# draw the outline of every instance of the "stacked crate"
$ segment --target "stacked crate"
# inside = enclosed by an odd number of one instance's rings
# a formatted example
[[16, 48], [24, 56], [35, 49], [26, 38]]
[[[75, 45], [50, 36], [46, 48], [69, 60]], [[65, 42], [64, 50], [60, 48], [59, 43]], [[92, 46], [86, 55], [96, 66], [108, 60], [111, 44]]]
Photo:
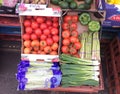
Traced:
[[120, 84], [119, 75], [118, 75], [120, 72], [119, 65], [120, 67], [120, 54], [119, 56], [120, 50], [120, 44], [119, 39], [120, 38], [116, 37], [112, 40], [111, 41], [106, 48], [105, 53], [105, 58], [107, 67], [107, 71], [108, 81], [109, 94], [119, 94], [120, 90]]

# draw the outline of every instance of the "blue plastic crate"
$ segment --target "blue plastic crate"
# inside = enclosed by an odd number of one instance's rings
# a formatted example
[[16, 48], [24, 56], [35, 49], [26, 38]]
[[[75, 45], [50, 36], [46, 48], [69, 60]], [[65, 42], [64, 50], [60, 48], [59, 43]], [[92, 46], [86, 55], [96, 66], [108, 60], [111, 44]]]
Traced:
[[0, 26], [0, 34], [4, 34], [17, 35], [21, 35], [21, 27], [19, 26]]

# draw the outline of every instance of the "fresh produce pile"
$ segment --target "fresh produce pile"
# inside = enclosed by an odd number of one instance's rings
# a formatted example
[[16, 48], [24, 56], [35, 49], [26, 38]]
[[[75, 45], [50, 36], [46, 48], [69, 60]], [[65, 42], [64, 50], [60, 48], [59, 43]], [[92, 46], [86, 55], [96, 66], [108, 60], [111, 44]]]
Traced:
[[50, 0], [52, 4], [56, 5], [62, 8], [63, 9], [75, 9], [88, 10], [91, 8], [91, 4], [93, 3], [93, 0]]
[[89, 86], [87, 85], [92, 86], [98, 86], [99, 84], [99, 77], [98, 79], [99, 73], [99, 68], [98, 63], [99, 65], [98, 61], [97, 63], [90, 60], [86, 60], [70, 56], [70, 55], [65, 54], [61, 54], [60, 57], [61, 62], [62, 62], [61, 66], [62, 74], [62, 80], [61, 84], [63, 87], [76, 86], [81, 86], [85, 85]]
[[92, 19], [90, 14], [85, 12], [81, 13], [79, 16], [79, 20], [82, 26], [83, 25], [88, 27], [88, 30], [79, 35], [79, 37], [81, 41], [82, 46], [80, 50], [80, 54], [81, 58], [88, 59], [100, 60], [100, 49], [99, 34], [100, 26], [100, 22]]
[[45, 54], [56, 55], [58, 54], [59, 40], [59, 18], [57, 17], [52, 17], [36, 16], [25, 16], [23, 21], [23, 25], [24, 29], [22, 34], [23, 44], [23, 53], [26, 54]]
[[30, 4], [46, 4], [47, 2], [47, 0], [23, 0], [23, 3]]
[[62, 43], [61, 52], [67, 54], [69, 54], [73, 56], [80, 57], [79, 54], [79, 53], [81, 46], [82, 46], [80, 40], [79, 42], [78, 29], [77, 31], [78, 25], [77, 26], [78, 20], [78, 15], [66, 15], [63, 17], [62, 28]]
[[62, 76], [61, 73], [59, 65], [59, 63], [57, 62], [52, 63], [40, 62], [35, 61], [35, 62], [30, 61], [26, 61], [24, 60], [23, 62], [22, 60], [18, 66], [18, 71], [16, 75], [16, 77], [18, 81], [18, 90], [33, 90], [43, 88], [54, 88], [59, 86], [61, 81]]

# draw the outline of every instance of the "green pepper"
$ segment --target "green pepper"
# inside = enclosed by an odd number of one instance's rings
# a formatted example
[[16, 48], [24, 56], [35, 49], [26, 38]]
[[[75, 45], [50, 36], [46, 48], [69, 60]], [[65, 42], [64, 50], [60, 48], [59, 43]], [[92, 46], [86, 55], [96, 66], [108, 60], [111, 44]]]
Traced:
[[100, 29], [100, 25], [99, 21], [95, 21], [93, 20], [89, 22], [88, 27], [90, 31], [95, 32], [99, 31]]
[[79, 16], [79, 20], [82, 25], [87, 25], [91, 20], [90, 14], [88, 13], [83, 13]]

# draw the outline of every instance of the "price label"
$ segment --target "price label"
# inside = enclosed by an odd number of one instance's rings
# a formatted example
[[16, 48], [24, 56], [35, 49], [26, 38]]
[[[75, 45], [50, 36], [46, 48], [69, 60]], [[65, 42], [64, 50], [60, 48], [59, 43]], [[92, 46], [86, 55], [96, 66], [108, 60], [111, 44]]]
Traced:
[[59, 8], [52, 8], [53, 14], [54, 15], [60, 15], [61, 13], [61, 9]]

